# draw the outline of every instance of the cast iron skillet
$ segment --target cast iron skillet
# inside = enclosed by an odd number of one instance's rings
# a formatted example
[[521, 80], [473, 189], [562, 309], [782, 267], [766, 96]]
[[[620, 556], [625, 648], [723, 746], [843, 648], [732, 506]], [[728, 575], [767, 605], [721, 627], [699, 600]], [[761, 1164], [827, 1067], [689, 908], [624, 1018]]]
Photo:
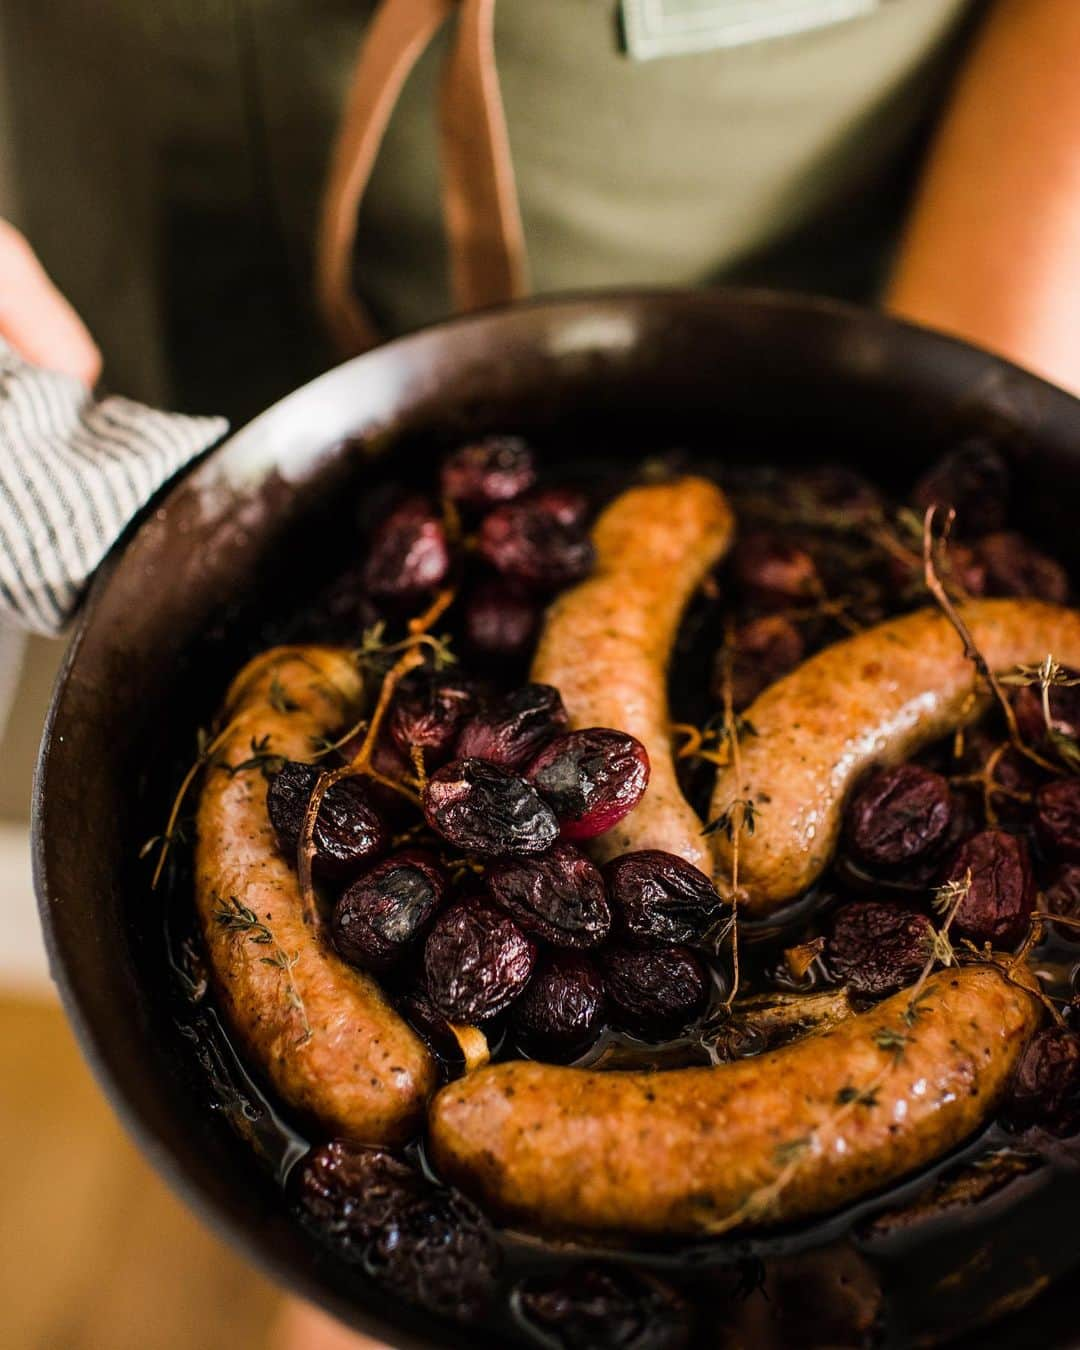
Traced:
[[[160, 1172], [212, 1225], [277, 1280], [370, 1334], [404, 1347], [496, 1344], [475, 1330], [459, 1338], [383, 1298], [357, 1295], [286, 1217], [279, 1192], [229, 1126], [208, 1108], [190, 1046], [179, 1043], [163, 953], [160, 897], [151, 896], [138, 848], [163, 820], [178, 761], [207, 720], [266, 617], [342, 563], [329, 538], [351, 542], [348, 502], [361, 497], [373, 454], [400, 451], [393, 470], [407, 477], [431, 448], [486, 429], [511, 429], [537, 436], [553, 455], [625, 455], [674, 446], [778, 461], [846, 460], [899, 485], [959, 437], [975, 431], [1001, 443], [1019, 465], [1016, 518], [1080, 576], [1080, 403], [1040, 380], [977, 350], [887, 318], [834, 303], [752, 291], [605, 295], [541, 302], [452, 321], [398, 341], [337, 368], [290, 396], [224, 443], [158, 501], [102, 570], [78, 624], [45, 728], [34, 794], [35, 880], [54, 976], [86, 1054], [118, 1112]], [[980, 1346], [1064, 1345], [1069, 1308], [1054, 1294], [976, 1340]]]

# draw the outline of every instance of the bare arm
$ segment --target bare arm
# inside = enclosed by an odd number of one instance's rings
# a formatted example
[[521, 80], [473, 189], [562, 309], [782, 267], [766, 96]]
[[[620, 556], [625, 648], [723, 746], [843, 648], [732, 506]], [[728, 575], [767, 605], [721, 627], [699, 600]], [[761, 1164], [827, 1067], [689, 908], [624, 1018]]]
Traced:
[[1080, 394], [1080, 0], [998, 0], [961, 76], [931, 154], [885, 303], [896, 313], [986, 346]]

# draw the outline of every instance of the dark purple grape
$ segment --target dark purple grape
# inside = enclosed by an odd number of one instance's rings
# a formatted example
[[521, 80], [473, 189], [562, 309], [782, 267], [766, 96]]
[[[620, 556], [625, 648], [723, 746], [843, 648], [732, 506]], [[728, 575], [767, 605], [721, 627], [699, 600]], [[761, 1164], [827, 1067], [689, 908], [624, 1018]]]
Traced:
[[[335, 784], [326, 792], [320, 805], [313, 837], [315, 849], [313, 868], [324, 878], [340, 878], [353, 874], [373, 861], [385, 850], [388, 841], [385, 826], [371, 803], [366, 785], [359, 777], [345, 779]], [[270, 781], [267, 792], [268, 814], [283, 852], [294, 861], [305, 816], [313, 791], [323, 771], [316, 765], [289, 760]]]
[[457, 748], [458, 757], [477, 757], [507, 769], [518, 770], [530, 763], [545, 745], [566, 728], [568, 716], [558, 690], [551, 685], [531, 683], [515, 689], [488, 704], [468, 721], [461, 733]]
[[588, 497], [580, 489], [564, 486], [546, 488], [532, 494], [528, 501], [534, 508], [546, 514], [563, 526], [584, 526], [589, 516], [590, 506]]
[[618, 946], [606, 950], [600, 962], [611, 1011], [624, 1028], [645, 1037], [674, 1034], [692, 1023], [704, 1009], [708, 996], [708, 977], [700, 959], [688, 948], [676, 946], [649, 949]]
[[533, 454], [524, 440], [515, 436], [492, 435], [462, 446], [447, 455], [441, 466], [440, 480], [442, 494], [465, 508], [483, 509], [517, 498], [533, 486], [536, 476]]
[[372, 537], [364, 575], [368, 591], [378, 599], [395, 603], [412, 603], [444, 582], [450, 570], [450, 552], [441, 515], [427, 498], [410, 497], [398, 505], [376, 528]]
[[515, 1302], [524, 1321], [562, 1350], [683, 1350], [689, 1344], [691, 1332], [690, 1308], [680, 1295], [652, 1275], [624, 1267], [579, 1266], [557, 1274], [527, 1279], [515, 1292]]
[[388, 720], [391, 735], [407, 757], [414, 746], [423, 750], [426, 765], [430, 767], [442, 762], [450, 755], [461, 729], [479, 706], [475, 682], [459, 673], [418, 670], [409, 673], [400, 683], [394, 693]]
[[1053, 870], [1043, 891], [1046, 909], [1048, 913], [1077, 921], [1075, 926], [1071, 924], [1054, 925], [1053, 932], [1068, 941], [1080, 942], [1080, 863], [1065, 862]]
[[335, 906], [331, 925], [335, 946], [344, 959], [361, 968], [377, 972], [388, 971], [410, 952], [426, 931], [445, 893], [448, 878], [435, 858], [420, 850], [407, 850], [391, 856], [352, 883], [339, 898]]
[[951, 507], [956, 511], [955, 532], [959, 537], [968, 538], [1001, 529], [1007, 519], [1010, 478], [1008, 468], [1001, 454], [976, 438], [962, 444], [939, 460], [919, 481], [913, 493], [913, 503], [924, 513], [932, 504], [946, 510]]
[[836, 913], [826, 947], [826, 963], [834, 979], [848, 985], [858, 993], [876, 996], [892, 992], [915, 982], [933, 949], [934, 928], [927, 916], [892, 902], [858, 901], [844, 906]]
[[975, 545], [975, 554], [986, 570], [986, 595], [1009, 597], [1030, 597], [1063, 604], [1068, 599], [1068, 576], [1061, 564], [1038, 550], [1020, 534], [1013, 532], [997, 532], [980, 538]]
[[289, 1186], [302, 1219], [344, 1254], [357, 1259], [380, 1229], [424, 1193], [428, 1185], [417, 1171], [383, 1149], [368, 1147], [342, 1140], [334, 1140], [315, 1147], [291, 1173]]
[[[1051, 684], [1047, 692], [1052, 732], [1072, 740], [1080, 740], [1080, 672], [1072, 668], [1061, 668], [1061, 674], [1067, 680], [1074, 680], [1076, 684]], [[1047, 739], [1047, 727], [1040, 688], [1037, 684], [1021, 686], [1014, 691], [1013, 704], [1019, 728], [1026, 742], [1037, 746]]]
[[790, 541], [767, 532], [757, 531], [747, 534], [738, 542], [734, 555], [734, 566], [737, 579], [750, 602], [765, 609], [782, 609], [805, 604], [821, 593], [821, 584], [815, 563], [810, 554]]
[[[738, 710], [744, 709], [769, 685], [799, 664], [805, 653], [805, 642], [800, 632], [790, 620], [779, 615], [765, 615], [750, 621], [737, 631], [732, 666], [732, 695], [734, 707]], [[714, 696], [719, 702], [723, 699], [726, 658], [724, 651], [719, 651], [715, 661], [712, 687]]]
[[1035, 1033], [1026, 1047], [1016, 1070], [1006, 1111], [1010, 1122], [1019, 1126], [1037, 1125], [1052, 1132], [1066, 1133], [1074, 1131], [1080, 1123], [1080, 1037], [1062, 1027], [1050, 1027]]
[[606, 937], [611, 925], [611, 916], [600, 871], [586, 857], [569, 844], [557, 843], [545, 854], [523, 859], [506, 859], [494, 863], [487, 869], [486, 882], [491, 897], [516, 919], [524, 930], [559, 947], [585, 948], [597, 945]]
[[1040, 845], [1050, 854], [1069, 861], [1080, 862], [1080, 779], [1068, 778], [1053, 781], [1040, 787], [1035, 796], [1035, 826]]
[[960, 846], [946, 875], [947, 882], [967, 885], [966, 895], [959, 905], [953, 927], [956, 934], [980, 946], [985, 943], [1004, 949], [1014, 948], [1027, 931], [1036, 896], [1036, 888], [1027, 843], [1022, 837], [994, 829], [979, 832]]
[[595, 557], [593, 545], [582, 521], [573, 519], [567, 501], [545, 495], [538, 495], [498, 507], [485, 517], [480, 529], [477, 547], [481, 556], [502, 575], [532, 589], [547, 591], [561, 588], [583, 579], [592, 569]]
[[542, 958], [524, 994], [514, 1007], [513, 1024], [518, 1037], [527, 1048], [563, 1055], [582, 1047], [596, 1035], [602, 1025], [606, 1001], [603, 981], [593, 961], [578, 952], [559, 951]]
[[534, 943], [505, 912], [484, 899], [474, 898], [453, 903], [440, 914], [426, 942], [424, 960], [427, 992], [437, 1010], [452, 1021], [470, 1023], [486, 1021], [504, 1011], [522, 994], [532, 973], [536, 951]]
[[624, 854], [609, 862], [603, 871], [619, 934], [631, 942], [708, 946], [708, 936], [729, 913], [709, 877], [681, 857], [659, 850], [643, 850]]
[[497, 1287], [500, 1257], [494, 1236], [479, 1210], [453, 1190], [435, 1190], [398, 1211], [376, 1235], [367, 1252], [365, 1269], [379, 1284], [397, 1296], [436, 1315], [462, 1323], [476, 1322], [490, 1309]]
[[423, 810], [428, 823], [437, 833], [462, 850], [487, 856], [535, 854], [547, 850], [559, 836], [559, 825], [552, 810], [531, 786], [521, 778], [483, 760], [467, 758], [453, 761], [439, 770], [429, 780], [423, 792]]
[[846, 825], [849, 842], [857, 857], [868, 866], [893, 867], [920, 859], [933, 850], [946, 836], [952, 815], [952, 800], [948, 783], [942, 775], [915, 764], [902, 765], [873, 771], [856, 790], [846, 809]]
[[464, 625], [466, 637], [471, 647], [482, 655], [501, 660], [519, 659], [528, 652], [539, 629], [541, 609], [537, 602], [510, 584], [500, 579], [481, 582], [465, 600]]
[[591, 728], [563, 734], [549, 743], [527, 769], [527, 779], [555, 811], [563, 836], [573, 840], [592, 838], [612, 828], [636, 806], [646, 790], [650, 769], [648, 755], [641, 742], [623, 732], [602, 728]]

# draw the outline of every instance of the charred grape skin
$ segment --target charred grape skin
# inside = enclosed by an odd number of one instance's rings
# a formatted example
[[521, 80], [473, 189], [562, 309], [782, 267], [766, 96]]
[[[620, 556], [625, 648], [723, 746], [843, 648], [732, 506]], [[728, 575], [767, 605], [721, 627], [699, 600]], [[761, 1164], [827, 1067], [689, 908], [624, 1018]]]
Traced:
[[501, 575], [531, 590], [547, 592], [573, 584], [588, 575], [594, 565], [595, 551], [583, 522], [572, 518], [565, 501], [543, 495], [509, 503], [490, 512], [483, 521], [477, 539], [478, 553]]
[[788, 540], [766, 531], [755, 531], [748, 534], [737, 544], [734, 555], [735, 574], [740, 587], [751, 604], [765, 610], [782, 609], [807, 603], [821, 592], [821, 583], [814, 560], [807, 551]]
[[544, 746], [565, 729], [568, 723], [568, 715], [558, 690], [550, 685], [529, 682], [492, 701], [465, 724], [458, 739], [457, 752], [459, 757], [476, 757], [510, 770], [518, 770], [529, 764]]
[[1002, 529], [1007, 518], [1010, 476], [1007, 464], [1000, 453], [980, 440], [973, 438], [947, 454], [926, 472], [916, 485], [912, 500], [922, 513], [933, 505], [945, 510], [952, 508], [956, 513], [954, 531], [960, 538], [968, 538]]
[[825, 951], [826, 964], [833, 978], [859, 993], [875, 997], [894, 992], [917, 979], [932, 950], [934, 930], [928, 917], [894, 902], [861, 901], [845, 905], [836, 913]]
[[440, 481], [442, 495], [464, 508], [471, 510], [483, 510], [519, 497], [534, 485], [536, 478], [535, 460], [532, 451], [522, 438], [508, 435], [492, 435], [459, 447], [446, 456], [441, 466]]
[[624, 854], [608, 863], [603, 872], [619, 936], [629, 943], [707, 946], [707, 937], [725, 917], [725, 906], [710, 878], [681, 857], [659, 850], [642, 850]]
[[952, 817], [952, 798], [948, 783], [942, 775], [915, 764], [904, 764], [874, 771], [856, 790], [847, 807], [845, 824], [849, 844], [857, 858], [868, 867], [892, 868], [924, 858], [946, 837]]
[[1027, 843], [1023, 837], [990, 828], [974, 835], [960, 846], [947, 872], [946, 881], [966, 886], [966, 893], [957, 910], [953, 928], [957, 936], [968, 939], [978, 946], [988, 943], [997, 948], [1013, 949], [1025, 935], [1036, 898], [1036, 887]]
[[400, 683], [394, 695], [389, 714], [389, 730], [399, 748], [408, 756], [417, 748], [424, 752], [425, 765], [436, 766], [450, 756], [462, 728], [477, 709], [479, 701], [475, 683], [464, 675], [424, 670], [411, 672]]
[[387, 1151], [334, 1139], [313, 1149], [290, 1175], [289, 1188], [302, 1220], [343, 1255], [357, 1260], [380, 1229], [424, 1193], [427, 1184], [416, 1171]]
[[1020, 1127], [1036, 1125], [1053, 1132], [1070, 1134], [1080, 1126], [1080, 1037], [1063, 1027], [1052, 1027], [1036, 1032], [1025, 1049], [1017, 1068], [1006, 1110], [1010, 1123]]
[[541, 609], [535, 600], [520, 589], [500, 579], [489, 579], [478, 584], [466, 598], [463, 621], [466, 639], [470, 647], [479, 655], [501, 661], [510, 661], [524, 658], [531, 648], [538, 632], [541, 618]]
[[590, 728], [562, 734], [551, 741], [529, 766], [525, 776], [555, 812], [563, 837], [572, 840], [589, 839], [605, 832], [621, 821], [639, 802], [648, 785], [650, 769], [648, 755], [643, 744], [631, 735], [606, 728]]
[[419, 850], [410, 850], [390, 856], [352, 883], [339, 898], [334, 908], [331, 926], [335, 946], [344, 959], [360, 968], [379, 973], [389, 972], [410, 953], [427, 930], [446, 892], [448, 881], [445, 873], [434, 857]]
[[518, 1040], [528, 1049], [562, 1056], [582, 1048], [597, 1035], [603, 1023], [606, 1001], [603, 980], [594, 962], [579, 952], [557, 951], [542, 958], [524, 994], [513, 1008], [513, 1028]]
[[1073, 862], [1080, 862], [1080, 779], [1069, 778], [1055, 780], [1040, 787], [1035, 796], [1035, 826], [1038, 839], [1043, 849], [1051, 856]]
[[545, 854], [523, 859], [507, 859], [495, 862], [487, 870], [486, 883], [490, 897], [512, 916], [524, 930], [558, 947], [573, 948], [592, 948], [604, 940], [611, 928], [611, 915], [601, 874], [592, 862], [571, 845], [558, 842]]
[[998, 597], [1029, 597], [1060, 604], [1067, 600], [1069, 591], [1068, 576], [1062, 565], [1034, 547], [1026, 538], [1015, 532], [1001, 531], [984, 536], [975, 544], [975, 553], [986, 572], [985, 594]]
[[536, 958], [536, 946], [509, 915], [485, 899], [471, 898], [457, 902], [443, 910], [434, 925], [425, 944], [424, 963], [426, 990], [435, 1008], [453, 1022], [481, 1023], [501, 1014], [522, 995], [531, 976]]
[[[764, 615], [750, 621], [737, 629], [732, 667], [732, 700], [736, 710], [743, 710], [770, 684], [793, 669], [803, 659], [806, 644], [797, 627], [788, 619], [779, 615]], [[722, 649], [716, 654], [712, 684], [713, 695], [719, 703], [723, 700], [727, 658]]]
[[453, 761], [436, 772], [429, 780], [423, 792], [423, 808], [426, 820], [434, 831], [462, 850], [486, 856], [518, 856], [544, 852], [559, 836], [559, 824], [552, 809], [525, 780], [483, 760], [466, 758]]
[[674, 1035], [688, 1027], [704, 1010], [708, 996], [708, 976], [700, 959], [687, 947], [642, 948], [619, 945], [610, 947], [602, 955], [601, 968], [612, 1018], [628, 1031], [646, 1038]]
[[[359, 778], [347, 778], [331, 786], [321, 801], [313, 837], [314, 848], [313, 869], [325, 879], [340, 879], [351, 875], [372, 862], [385, 851], [389, 839], [383, 821], [372, 805], [366, 787]], [[317, 765], [289, 760], [270, 781], [267, 792], [267, 811], [281, 848], [287, 857], [294, 859], [309, 802], [322, 771]]]
[[377, 600], [397, 605], [413, 603], [442, 584], [448, 576], [451, 564], [451, 555], [443, 521], [439, 512], [427, 498], [417, 496], [408, 498], [395, 507], [373, 532], [363, 578], [368, 591]]
[[501, 1259], [493, 1233], [480, 1212], [460, 1194], [450, 1189], [435, 1190], [398, 1210], [377, 1232], [366, 1253], [365, 1268], [368, 1274], [391, 1293], [438, 1316], [467, 1324], [479, 1320], [491, 1306], [496, 1292]]
[[624, 1267], [580, 1266], [553, 1276], [535, 1277], [522, 1283], [515, 1292], [514, 1301], [524, 1322], [564, 1350], [684, 1350], [690, 1341], [692, 1326], [689, 1306], [674, 1290], [651, 1275]]

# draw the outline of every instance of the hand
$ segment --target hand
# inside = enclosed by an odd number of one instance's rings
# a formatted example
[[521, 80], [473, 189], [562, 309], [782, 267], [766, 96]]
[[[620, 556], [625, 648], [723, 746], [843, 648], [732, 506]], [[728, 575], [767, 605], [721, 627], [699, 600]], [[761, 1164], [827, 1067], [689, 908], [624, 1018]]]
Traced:
[[7, 222], [0, 220], [0, 335], [26, 359], [44, 368], [72, 375], [91, 389], [100, 376], [102, 364], [101, 354], [81, 319], [53, 284], [24, 236]]

